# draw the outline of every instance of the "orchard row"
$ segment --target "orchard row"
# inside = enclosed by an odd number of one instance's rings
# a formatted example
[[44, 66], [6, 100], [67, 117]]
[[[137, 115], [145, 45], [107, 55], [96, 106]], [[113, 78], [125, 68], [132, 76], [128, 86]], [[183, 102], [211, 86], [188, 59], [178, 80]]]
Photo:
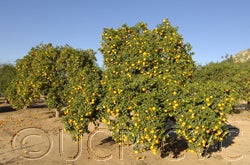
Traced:
[[[185, 138], [191, 151], [198, 150], [202, 152], [216, 141], [221, 141], [228, 135], [227, 124], [227, 114], [232, 112], [232, 107], [235, 101], [234, 92], [231, 88], [215, 81], [203, 81], [193, 78], [197, 71], [197, 67], [192, 59], [191, 44], [185, 43], [175, 27], [171, 26], [168, 20], [165, 20], [153, 30], [148, 29], [147, 25], [141, 22], [131, 27], [124, 25], [116, 29], [104, 29], [102, 37], [100, 50], [104, 57], [104, 69], [100, 69], [95, 62], [95, 52], [91, 50], [85, 50], [75, 49], [69, 46], [55, 47], [51, 44], [39, 45], [31, 49], [29, 53], [16, 63], [17, 74], [15, 78], [10, 84], [7, 91], [7, 96], [14, 108], [19, 109], [29, 106], [43, 95], [49, 108], [60, 110], [65, 107], [62, 120], [65, 125], [65, 129], [70, 132], [74, 140], [79, 140], [88, 130], [89, 123], [97, 124], [101, 122], [106, 122], [112, 132], [112, 139], [119, 144], [133, 144], [135, 153], [151, 150], [154, 154], [169, 138], [166, 132], [166, 123], [170, 120], [174, 121], [174, 129], [179, 137]], [[121, 131], [127, 133], [121, 135]]]

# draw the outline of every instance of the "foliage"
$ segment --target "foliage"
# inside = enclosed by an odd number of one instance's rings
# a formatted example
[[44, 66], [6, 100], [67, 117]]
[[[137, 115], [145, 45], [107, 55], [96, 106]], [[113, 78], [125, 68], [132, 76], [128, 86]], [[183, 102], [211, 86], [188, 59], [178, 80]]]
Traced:
[[187, 84], [185, 88], [183, 88], [181, 99], [180, 98], [178, 103], [177, 100], [175, 104], [178, 104], [178, 110], [175, 115], [176, 121], [175, 129], [179, 136], [185, 137], [188, 143], [189, 148], [191, 151], [198, 150], [202, 152], [204, 148], [205, 149], [214, 144], [215, 141], [222, 141], [228, 134], [227, 123], [227, 114], [232, 112], [232, 107], [234, 104], [234, 99], [229, 89], [222, 84], [212, 81], [208, 81], [203, 83], [198, 82], [194, 82]]
[[8, 96], [14, 108], [18, 109], [29, 106], [31, 104], [42, 95], [46, 97], [46, 102], [49, 108], [55, 108], [60, 111], [65, 106], [63, 121], [65, 125], [65, 129], [70, 132], [74, 140], [78, 140], [82, 135], [83, 133], [88, 131], [88, 123], [96, 121], [98, 117], [98, 110], [96, 106], [99, 102], [101, 95], [101, 87], [100, 83], [101, 77], [101, 70], [96, 64], [93, 50], [77, 50], [67, 45], [63, 47], [55, 47], [51, 44], [45, 44], [43, 45], [39, 45], [31, 49], [27, 56], [20, 60], [18, 62], [16, 66], [18, 72], [15, 80], [11, 84], [8, 90]]
[[[232, 70], [228, 70], [231, 66], [231, 60], [218, 65], [213, 63], [197, 69], [192, 57], [191, 47], [189, 43], [183, 43], [183, 39], [175, 27], [171, 26], [168, 20], [164, 19], [162, 23], [152, 30], [148, 29], [146, 24], [142, 22], [130, 27], [125, 24], [117, 29], [104, 29], [100, 50], [104, 57], [104, 65], [105, 69], [101, 70], [96, 64], [93, 50], [78, 50], [69, 46], [59, 47], [54, 47], [50, 44], [40, 45], [31, 49], [27, 56], [16, 63], [17, 75], [7, 90], [8, 96], [14, 107], [19, 108], [29, 105], [41, 95], [45, 95], [47, 106], [59, 109], [65, 107], [63, 120], [66, 130], [70, 132], [74, 140], [79, 140], [85, 132], [88, 132], [88, 126], [91, 121], [97, 124], [99, 120], [108, 124], [112, 132], [112, 137], [119, 145], [126, 144], [133, 144], [135, 153], [151, 150], [155, 155], [162, 144], [167, 142], [169, 137], [166, 131], [166, 124], [170, 119], [175, 122], [174, 129], [179, 137], [184, 137], [188, 144], [190, 151], [198, 150], [202, 152], [216, 141], [221, 141], [229, 134], [226, 125], [227, 119], [226, 114], [231, 113], [234, 103], [237, 92], [249, 91], [249, 69], [243, 69], [242, 65], [234, 64]], [[243, 93], [244, 97], [250, 95]], [[249, 68], [249, 64], [243, 67]], [[240, 82], [241, 86], [235, 85]]]
[[6, 91], [8, 85], [15, 76], [16, 72], [16, 71], [15, 67], [11, 64], [1, 64], [0, 67], [0, 95], [3, 96], [5, 95], [5, 91]]
[[13, 108], [18, 109], [26, 108], [28, 106], [35, 100], [39, 98], [39, 94], [37, 88], [33, 88], [35, 87], [33, 81], [29, 77], [32, 71], [30, 68], [31, 68], [31, 64], [32, 58], [29, 56], [27, 56], [22, 59], [23, 60], [18, 60], [16, 64], [16, 72], [17, 72], [15, 77], [10, 83], [7, 88], [6, 93], [7, 100], [9, 100], [12, 105]]
[[[83, 133], [88, 132], [88, 126], [90, 122], [94, 122], [98, 119], [100, 114], [97, 106], [100, 101], [102, 92], [100, 83], [101, 79], [101, 72], [100, 68], [95, 65], [94, 60], [93, 52], [88, 53], [92, 55], [91, 58], [86, 58], [89, 56], [85, 56], [85, 59], [79, 61], [85, 62], [79, 66], [85, 66], [81, 70], [77, 71], [72, 70], [72, 72], [68, 75], [73, 74], [68, 84], [68, 99], [67, 106], [64, 112], [65, 116], [63, 117], [63, 121], [65, 125], [65, 129], [70, 132], [74, 140], [78, 140], [82, 137]], [[74, 63], [72, 60], [72, 64]], [[74, 60], [76, 59], [71, 59]]]
[[8, 91], [8, 95], [9, 99], [14, 107], [18, 109], [22, 108], [31, 104], [42, 95], [44, 95], [46, 99], [46, 102], [49, 108], [55, 108], [58, 110], [67, 105], [67, 102], [70, 98], [70, 92], [73, 84], [72, 81], [80, 73], [84, 70], [85, 66], [88, 67], [93, 66], [94, 60], [94, 52], [91, 50], [77, 50], [69, 46], [59, 47], [55, 47], [51, 44], [45, 44], [43, 45], [39, 45], [31, 49], [29, 53], [23, 59], [19, 60], [16, 66], [17, 70], [17, 77], [12, 83]]
[[231, 90], [231, 92], [234, 96], [234, 97], [237, 101], [242, 100], [250, 101], [250, 92], [249, 94], [250, 88], [250, 61], [242, 62], [234, 62], [233, 58], [229, 58], [219, 63], [210, 63], [206, 65], [201, 67], [194, 76], [195, 81], [200, 81], [200, 83], [204, 83], [208, 81], [213, 81], [219, 84], [224, 84], [227, 88]]
[[125, 25], [117, 29], [105, 29], [102, 36], [101, 49], [100, 49], [104, 56], [104, 61], [105, 69], [102, 82], [105, 91], [105, 95], [100, 105], [103, 113], [102, 121], [107, 123], [111, 127], [113, 139], [120, 144], [134, 144], [135, 154], [150, 149], [155, 154], [160, 146], [168, 140], [168, 135], [166, 131], [166, 124], [169, 119], [175, 121], [174, 128], [179, 137], [183, 137], [187, 140], [190, 151], [199, 150], [200, 152], [212, 145], [215, 140], [222, 140], [228, 133], [226, 126], [226, 114], [231, 112], [234, 99], [231, 95], [230, 90], [225, 87], [213, 82], [205, 82], [192, 78], [196, 71], [196, 67], [192, 58], [191, 48], [189, 44], [184, 44], [182, 36], [178, 34], [177, 29], [171, 26], [166, 18], [162, 23], [152, 30], [148, 30], [146, 23], [139, 23], [131, 28]]

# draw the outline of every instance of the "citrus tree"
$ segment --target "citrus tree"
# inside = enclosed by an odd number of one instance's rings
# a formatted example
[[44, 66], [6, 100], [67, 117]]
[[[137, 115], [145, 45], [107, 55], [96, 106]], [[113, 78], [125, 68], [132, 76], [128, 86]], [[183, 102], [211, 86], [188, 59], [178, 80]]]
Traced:
[[10, 83], [15, 76], [16, 72], [16, 70], [14, 66], [15, 65], [9, 64], [1, 64], [0, 67], [0, 95], [3, 96], [5, 95], [5, 92], [9, 83]]
[[18, 109], [25, 109], [37, 99], [39, 99], [39, 92], [38, 88], [34, 88], [37, 87], [33, 85], [36, 83], [29, 78], [32, 73], [31, 64], [33, 59], [29, 56], [25, 56], [22, 60], [18, 60], [15, 67], [16, 67], [16, 75], [13, 80], [9, 83], [6, 92], [6, 96], [7, 100], [11, 103], [13, 108]]
[[33, 80], [33, 81], [37, 83], [35, 85], [39, 88], [40, 94], [44, 96], [45, 98], [46, 103], [50, 109], [54, 109], [60, 110], [63, 106], [65, 102], [66, 101], [62, 99], [66, 98], [61, 94], [64, 90], [64, 85], [67, 81], [66, 74], [64, 71], [57, 71], [57, 62], [60, 57], [60, 49], [59, 47], [55, 47], [51, 44], [42, 44], [44, 45], [39, 45], [31, 49], [31, 50], [28, 55], [29, 56], [33, 58], [32, 61], [31, 68], [29, 69], [32, 69], [32, 73], [29, 78]]
[[175, 116], [176, 121], [174, 127], [178, 135], [185, 138], [188, 144], [189, 150], [192, 152], [197, 151], [201, 153], [205, 154], [208, 148], [214, 144], [214, 142], [223, 141], [224, 138], [229, 135], [227, 124], [227, 114], [232, 113], [233, 107], [235, 100], [232, 93], [226, 85], [211, 81], [207, 81], [202, 83], [193, 81], [192, 83], [188, 83], [182, 92], [181, 97], [176, 104], [178, 105], [178, 111], [176, 111]]
[[[98, 110], [97, 106], [99, 103], [102, 96], [102, 89], [100, 84], [101, 80], [101, 76], [102, 72], [95, 62], [95, 58], [94, 53], [91, 49], [87, 51], [82, 51], [79, 55], [75, 57], [71, 56], [68, 60], [68, 65], [64, 68], [66, 68], [67, 74], [70, 77], [67, 86], [66, 90], [67, 96], [67, 106], [64, 113], [63, 121], [65, 125], [65, 129], [71, 133], [73, 140], [78, 140], [82, 137], [84, 133], [88, 132], [88, 126], [91, 122], [95, 123], [100, 116], [99, 110]], [[76, 68], [81, 68], [80, 70]]]
[[195, 81], [199, 81], [202, 83], [209, 81], [211, 81], [215, 82], [219, 84], [224, 84], [225, 87], [226, 85], [229, 91], [229, 88], [231, 92], [234, 96], [234, 97], [237, 101], [244, 100], [249, 102], [250, 100], [250, 92], [249, 94], [250, 88], [250, 61], [240, 62], [236, 62], [230, 58], [221, 62], [215, 63], [210, 63], [204, 66], [200, 67], [200, 68], [197, 72], [194, 77]]
[[[141, 22], [132, 27], [125, 25], [117, 29], [105, 29], [102, 36], [102, 47], [100, 49], [104, 56], [104, 61], [105, 69], [102, 83], [106, 91], [105, 96], [101, 103], [104, 113], [102, 121], [106, 122], [110, 127], [113, 133], [113, 137], [116, 142], [121, 143], [131, 141], [135, 142], [135, 152], [151, 149], [155, 153], [162, 142], [166, 141], [165, 124], [168, 118], [174, 117], [175, 112], [178, 108], [177, 103], [173, 102], [180, 99], [181, 89], [191, 77], [195, 67], [194, 63], [191, 57], [192, 53], [190, 52], [191, 48], [189, 44], [184, 44], [182, 36], [177, 32], [177, 28], [172, 27], [168, 20], [164, 20], [162, 24], [158, 25], [155, 29], [149, 30], [146, 24]], [[174, 109], [170, 109], [171, 106], [175, 106]]]
[[70, 100], [74, 97], [72, 94], [73, 87], [77, 85], [81, 85], [78, 79], [78, 84], [75, 84], [78, 76], [89, 76], [87, 74], [92, 75], [92, 72], [85, 73], [87, 68], [95, 67], [96, 69], [94, 54], [93, 50], [85, 50], [75, 49], [67, 45], [59, 47], [55, 47], [51, 44], [42, 44], [32, 48], [28, 54], [23, 59], [19, 60], [16, 66], [17, 70], [17, 77], [10, 87], [8, 91], [11, 102], [14, 107], [19, 109], [24, 106], [28, 106], [34, 102], [36, 97], [38, 100], [41, 95], [43, 95], [47, 104], [50, 109], [55, 109], [59, 111], [64, 107], [68, 105]]
[[108, 124], [112, 132], [113, 139], [120, 144], [133, 144], [136, 153], [151, 149], [155, 155], [160, 146], [168, 140], [168, 135], [166, 132], [166, 123], [169, 119], [175, 121], [175, 129], [178, 135], [186, 139], [191, 150], [195, 148], [202, 152], [211, 144], [213, 140], [222, 140], [224, 136], [228, 133], [225, 126], [226, 120], [225, 113], [231, 109], [230, 99], [232, 100], [224, 87], [217, 88], [215, 84], [192, 83], [193, 81], [192, 77], [196, 69], [192, 56], [191, 47], [188, 43], [184, 43], [182, 36], [178, 33], [177, 28], [171, 26], [168, 20], [164, 18], [164, 21], [152, 30], [148, 29], [146, 24], [142, 22], [131, 27], [124, 25], [117, 29], [104, 29], [102, 36], [101, 46], [100, 50], [104, 57], [104, 64], [105, 68], [101, 84], [103, 86], [105, 95], [99, 106], [102, 111], [102, 121]]
[[[11, 103], [14, 108], [19, 109], [26, 107], [32, 104], [35, 100], [35, 98], [39, 99], [41, 95], [46, 95], [46, 97], [51, 96], [50, 99], [55, 98], [48, 94], [51, 94], [45, 90], [53, 91], [51, 88], [51, 84], [53, 80], [51, 78], [54, 70], [55, 64], [55, 57], [59, 54], [54, 47], [50, 44], [44, 45], [40, 45], [32, 48], [28, 54], [24, 58], [17, 61], [16, 67], [17, 71], [17, 75], [15, 79], [11, 84], [8, 89], [7, 95]], [[50, 104], [47, 106], [52, 107]], [[47, 58], [51, 56], [51, 59]]]

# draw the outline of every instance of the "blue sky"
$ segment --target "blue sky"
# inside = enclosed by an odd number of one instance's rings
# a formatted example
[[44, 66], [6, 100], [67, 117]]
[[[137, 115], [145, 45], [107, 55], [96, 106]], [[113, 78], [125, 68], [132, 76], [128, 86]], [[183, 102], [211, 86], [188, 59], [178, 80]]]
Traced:
[[[232, 55], [237, 53], [242, 50], [250, 48], [250, 0], [0, 0], [0, 63], [14, 63], [16, 59], [21, 58], [27, 54], [31, 48], [41, 43], [52, 43], [55, 45], [69, 45], [75, 48], [86, 49], [93, 48], [96, 52], [100, 46], [101, 36], [104, 28], [117, 28], [125, 23], [132, 26], [141, 21], [147, 23], [151, 30], [165, 18], [168, 18], [171, 24], [179, 27], [179, 32], [183, 37], [185, 42], [189, 42], [192, 46], [195, 53], [193, 58], [198, 64], [203, 64], [220, 61], [222, 56], [228, 54]], [[102, 66], [102, 55], [97, 53], [98, 64]]]

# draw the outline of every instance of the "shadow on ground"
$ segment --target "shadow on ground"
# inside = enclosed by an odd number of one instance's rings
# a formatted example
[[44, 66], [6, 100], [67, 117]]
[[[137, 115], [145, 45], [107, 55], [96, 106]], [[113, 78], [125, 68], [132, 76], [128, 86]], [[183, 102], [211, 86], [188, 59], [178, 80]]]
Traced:
[[[6, 104], [6, 103], [5, 99], [0, 98], [0, 113], [5, 113], [15, 111], [10, 104]], [[43, 102], [36, 102], [31, 105], [27, 107], [30, 109], [33, 108], [47, 108], [47, 105]]]
[[181, 152], [185, 151], [188, 147], [188, 145], [185, 139], [183, 138], [178, 138], [177, 134], [175, 133], [173, 129], [169, 131], [168, 132], [169, 137], [166, 143], [162, 145], [160, 149], [162, 159], [163, 158], [170, 156], [173, 158], [178, 158], [180, 156]]
[[[171, 156], [172, 158], [176, 158], [180, 157], [182, 152], [186, 150], [188, 147], [187, 141], [183, 138], [178, 138], [176, 133], [175, 133], [173, 129], [170, 129], [172, 130], [168, 132], [169, 137], [167, 142], [161, 147], [161, 157], [163, 158]], [[225, 148], [229, 147], [234, 144], [234, 139], [238, 136], [239, 136], [240, 131], [239, 128], [236, 127], [229, 124], [227, 127], [229, 131], [229, 133], [227, 137], [221, 142], [214, 142], [214, 144], [207, 149], [205, 149], [202, 155], [203, 156], [210, 157], [212, 153], [219, 151], [223, 148]]]
[[47, 105], [44, 103], [35, 103], [31, 105], [27, 108], [47, 108]]
[[15, 111], [15, 109], [14, 109], [9, 105], [3, 105], [5, 106], [1, 106], [0, 109], [0, 113], [5, 113]]

